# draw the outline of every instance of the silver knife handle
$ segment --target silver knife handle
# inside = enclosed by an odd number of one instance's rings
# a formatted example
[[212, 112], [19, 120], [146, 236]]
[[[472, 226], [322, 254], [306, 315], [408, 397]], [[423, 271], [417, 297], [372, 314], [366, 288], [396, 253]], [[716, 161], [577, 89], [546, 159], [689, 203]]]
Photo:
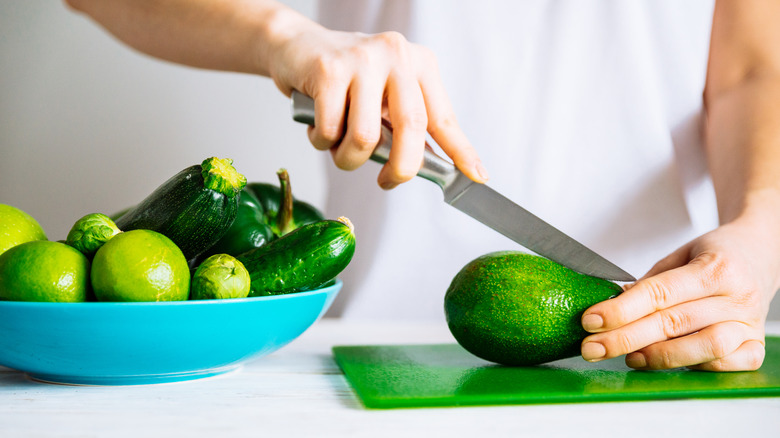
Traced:
[[[443, 188], [452, 182], [460, 172], [448, 161], [436, 154], [426, 142], [422, 166], [417, 175], [435, 183]], [[294, 121], [314, 126], [315, 117], [314, 100], [294, 89], [291, 97], [292, 107], [292, 116]], [[380, 139], [370, 158], [373, 161], [383, 164], [389, 160], [392, 141], [392, 129], [388, 121], [383, 120], [381, 130]]]

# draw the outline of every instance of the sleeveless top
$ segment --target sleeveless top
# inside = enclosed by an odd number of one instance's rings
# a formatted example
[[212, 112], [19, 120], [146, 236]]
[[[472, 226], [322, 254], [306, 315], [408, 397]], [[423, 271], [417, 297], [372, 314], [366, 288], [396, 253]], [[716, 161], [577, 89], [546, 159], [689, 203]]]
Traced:
[[[702, 105], [714, 0], [611, 0], [454, 1], [450, 0], [330, 0], [319, 3], [319, 22], [331, 29], [373, 33], [392, 30], [402, 33], [408, 40], [432, 48], [460, 124], [481, 157], [490, 175], [490, 186], [638, 278], [656, 262], [686, 242], [718, 226], [715, 199], [705, 160], [701, 129]], [[443, 297], [452, 278], [468, 261], [491, 251], [525, 249], [444, 203], [439, 187], [419, 177], [386, 193], [375, 184], [380, 165], [370, 162], [353, 172], [344, 172], [327, 162], [326, 215], [349, 217], [356, 226], [357, 248], [352, 264], [341, 275], [345, 285], [329, 314], [354, 319], [411, 319], [444, 320]]]

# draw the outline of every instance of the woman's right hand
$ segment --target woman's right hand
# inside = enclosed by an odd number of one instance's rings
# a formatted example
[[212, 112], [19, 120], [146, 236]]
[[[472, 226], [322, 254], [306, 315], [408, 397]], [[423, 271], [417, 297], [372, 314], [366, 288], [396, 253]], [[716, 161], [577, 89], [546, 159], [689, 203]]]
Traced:
[[269, 42], [260, 56], [264, 57], [267, 72], [282, 92], [289, 97], [294, 88], [315, 100], [315, 126], [309, 128], [309, 138], [314, 147], [321, 150], [331, 150], [334, 163], [341, 169], [354, 170], [368, 160], [380, 139], [382, 117], [387, 118], [393, 127], [393, 142], [389, 160], [379, 173], [378, 184], [384, 189], [390, 189], [414, 177], [422, 164], [426, 132], [430, 135], [461, 171], [476, 182], [486, 182], [487, 174], [477, 154], [459, 126], [439, 75], [435, 57], [429, 49], [409, 42], [399, 33], [389, 32], [371, 35], [329, 30], [301, 17], [288, 20], [275, 20], [279, 37]]

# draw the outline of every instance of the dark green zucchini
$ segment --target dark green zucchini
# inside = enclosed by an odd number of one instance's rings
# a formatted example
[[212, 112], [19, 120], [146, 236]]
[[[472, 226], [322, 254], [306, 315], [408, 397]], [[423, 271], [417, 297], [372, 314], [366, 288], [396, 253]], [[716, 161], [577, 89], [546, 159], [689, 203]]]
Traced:
[[352, 224], [348, 219], [343, 217], [336, 220], [326, 220], [304, 225], [291, 232], [256, 249], [237, 257], [250, 273], [251, 281], [250, 296], [278, 295], [315, 289], [334, 279], [351, 261], [355, 248], [355, 238]]
[[147, 229], [156, 231], [168, 237], [182, 250], [188, 262], [192, 262], [202, 253], [214, 245], [230, 227], [237, 214], [239, 197], [237, 195], [246, 184], [246, 178], [235, 170], [230, 159], [220, 159], [213, 157], [205, 160], [201, 164], [186, 168], [169, 179], [136, 206], [116, 220], [116, 225], [122, 230]]

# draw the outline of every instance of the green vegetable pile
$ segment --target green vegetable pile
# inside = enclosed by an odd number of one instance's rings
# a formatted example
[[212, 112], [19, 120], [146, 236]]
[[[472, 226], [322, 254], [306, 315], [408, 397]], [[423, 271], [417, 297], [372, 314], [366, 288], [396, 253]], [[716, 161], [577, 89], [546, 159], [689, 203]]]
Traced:
[[[276, 172], [280, 185], [258, 182], [249, 183], [232, 165], [232, 160], [211, 157], [172, 176], [138, 204], [111, 217], [100, 213], [89, 214], [77, 220], [64, 241], [53, 243], [74, 248], [83, 255], [85, 266], [91, 265], [92, 284], [81, 281], [78, 294], [67, 295], [83, 297], [73, 300], [160, 301], [187, 299], [226, 299], [286, 294], [317, 289], [329, 284], [350, 262], [355, 250], [354, 229], [349, 219], [328, 220], [312, 205], [293, 198], [289, 174], [284, 168]], [[0, 256], [0, 268], [12, 273], [23, 272], [31, 265], [41, 265], [44, 256], [51, 279], [51, 302], [66, 295], [58, 284], [61, 268], [56, 257], [36, 255], [46, 253], [35, 248], [23, 249]], [[19, 273], [20, 281], [10, 278], [7, 294], [0, 288], [0, 299], [24, 300], [24, 293], [16, 293], [27, 286]], [[45, 301], [39, 294], [29, 300]], [[12, 212], [24, 221], [23, 212]], [[116, 237], [133, 234], [132, 238]]]

